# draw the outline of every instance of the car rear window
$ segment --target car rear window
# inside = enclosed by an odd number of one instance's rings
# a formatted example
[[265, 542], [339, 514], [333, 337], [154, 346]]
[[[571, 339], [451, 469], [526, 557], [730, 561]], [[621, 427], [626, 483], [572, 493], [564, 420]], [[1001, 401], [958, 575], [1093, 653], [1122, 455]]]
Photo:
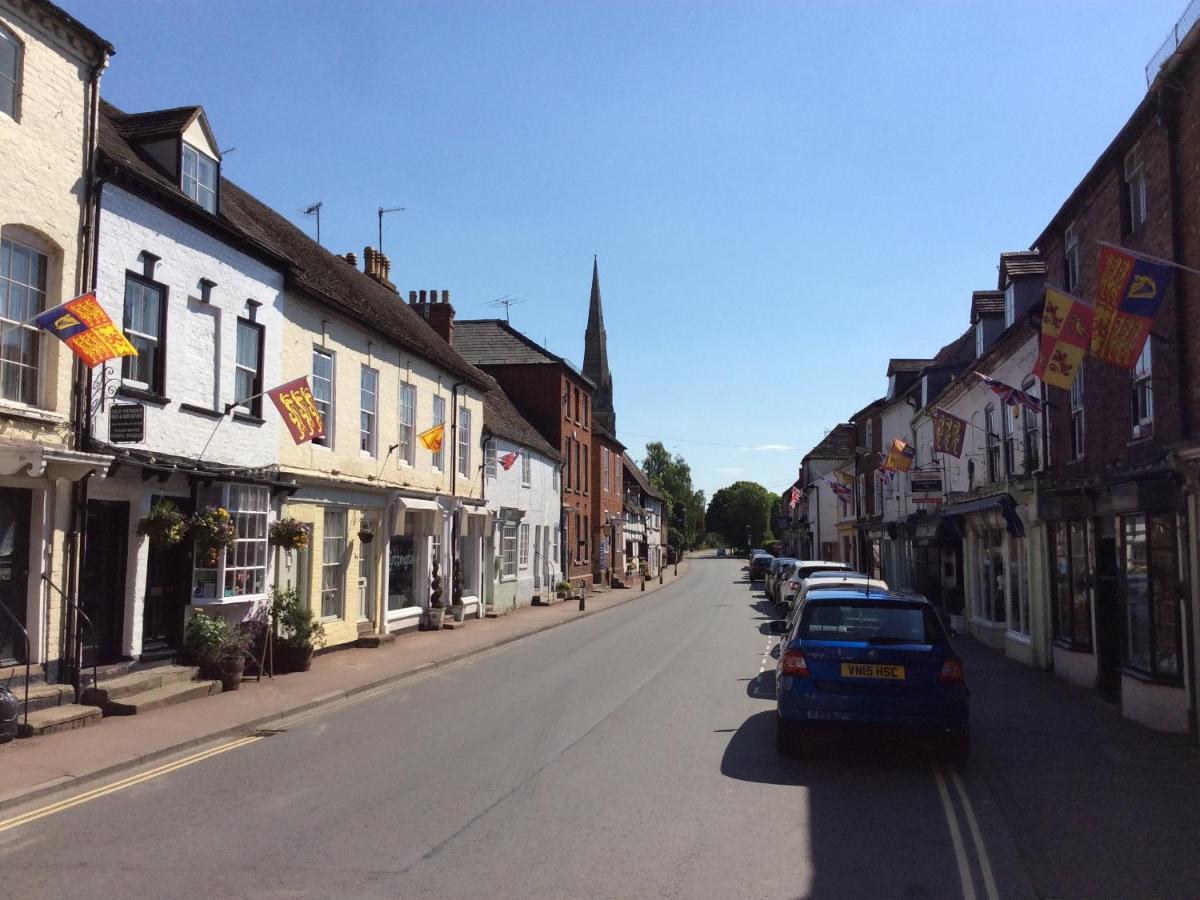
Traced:
[[797, 632], [798, 637], [827, 641], [862, 642], [879, 644], [896, 643], [910, 643], [931, 644], [945, 639], [941, 624], [930, 607], [901, 604], [861, 603], [849, 601], [843, 603], [825, 603], [808, 605]]

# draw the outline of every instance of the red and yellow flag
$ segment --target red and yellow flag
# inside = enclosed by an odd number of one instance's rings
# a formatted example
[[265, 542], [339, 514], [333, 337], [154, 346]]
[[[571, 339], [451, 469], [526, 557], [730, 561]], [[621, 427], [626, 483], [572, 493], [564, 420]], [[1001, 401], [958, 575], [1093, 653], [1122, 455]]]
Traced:
[[1098, 263], [1097, 300], [1095, 311], [1095, 323], [1091, 343], [1091, 353], [1106, 362], [1128, 369], [1136, 365], [1173, 275], [1172, 267], [1145, 259], [1110, 246], [1102, 246]]
[[36, 318], [38, 326], [49, 331], [65, 343], [80, 360], [89, 368], [117, 357], [137, 356], [137, 350], [114, 324], [97, 300], [94, 292], [89, 292], [43, 313]]
[[1042, 331], [1039, 355], [1033, 373], [1048, 384], [1069, 390], [1091, 343], [1095, 309], [1091, 304], [1078, 298], [1047, 286], [1044, 312], [1042, 316]]
[[325, 427], [309, 385], [307, 377], [303, 376], [268, 391], [268, 395], [279, 412], [295, 443], [300, 444], [325, 435]]
[[424, 447], [433, 453], [439, 452], [442, 448], [444, 437], [445, 424], [439, 424], [419, 434], [418, 439], [423, 443]]

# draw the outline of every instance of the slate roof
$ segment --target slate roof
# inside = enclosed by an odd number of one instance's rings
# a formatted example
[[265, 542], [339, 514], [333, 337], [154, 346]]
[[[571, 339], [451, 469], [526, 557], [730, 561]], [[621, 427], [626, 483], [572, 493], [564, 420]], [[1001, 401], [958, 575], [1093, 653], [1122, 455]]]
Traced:
[[975, 324], [980, 317], [987, 315], [1003, 315], [1005, 311], [1005, 303], [1004, 292], [1000, 290], [980, 290], [972, 292], [971, 317], [971, 323]]
[[973, 360], [975, 347], [974, 338], [974, 328], [968, 328], [963, 334], [940, 349], [932, 360], [931, 367], [961, 364], [968, 364]]
[[592, 424], [592, 428], [593, 434], [598, 435], [607, 440], [615, 444], [624, 450], [626, 446], [622, 441], [613, 434], [599, 418], [593, 417]]
[[560, 453], [547, 442], [542, 436], [519, 412], [498, 385], [484, 395], [484, 429], [494, 435], [530, 449], [557, 462], [561, 461]]
[[[271, 258], [285, 273], [287, 281], [318, 301], [352, 318], [399, 346], [486, 391], [495, 382], [462, 358], [400, 297], [317, 243], [295, 225], [226, 178], [221, 178], [219, 211], [215, 216], [202, 210], [130, 143], [122, 131], [127, 115], [102, 100], [98, 146], [103, 156], [162, 198], [172, 202], [198, 227], [226, 234]], [[182, 110], [195, 110], [199, 107], [180, 107], [162, 120], [182, 121]]]
[[134, 114], [122, 114], [114, 123], [122, 136], [131, 141], [142, 141], [168, 137], [178, 137], [203, 111], [202, 106], [194, 105]]
[[653, 484], [641, 469], [640, 469], [627, 452], [622, 453], [622, 458], [626, 471], [630, 473], [633, 478], [643, 492], [649, 495], [665, 502], [666, 498]]
[[456, 320], [454, 326], [455, 350], [474, 366], [503, 365], [562, 365], [578, 378], [594, 388], [594, 383], [567, 360], [540, 346], [503, 320]]
[[848, 423], [839, 423], [816, 446], [805, 455], [804, 459], [831, 459], [840, 460], [853, 457], [857, 441], [857, 430], [855, 425]]
[[115, 49], [108, 41], [90, 29], [61, 8], [47, 0], [37, 0], [37, 4], [50, 15], [76, 31], [86, 39], [94, 43], [110, 56], [115, 55]]
[[1012, 278], [1027, 276], [1046, 276], [1048, 269], [1047, 264], [1043, 261], [1039, 252], [1035, 250], [1031, 251], [1011, 251], [1001, 253], [998, 288], [1002, 290], [1006, 287], [1008, 280]]
[[891, 358], [889, 362], [887, 373], [888, 376], [898, 373], [920, 372], [933, 361], [928, 359]]

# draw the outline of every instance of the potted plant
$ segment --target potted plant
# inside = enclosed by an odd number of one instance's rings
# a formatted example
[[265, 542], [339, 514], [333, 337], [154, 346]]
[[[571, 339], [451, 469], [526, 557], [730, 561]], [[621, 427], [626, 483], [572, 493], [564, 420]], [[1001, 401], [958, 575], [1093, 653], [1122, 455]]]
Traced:
[[138, 534], [148, 538], [152, 545], [169, 548], [181, 542], [188, 532], [188, 520], [172, 501], [161, 499], [153, 504], [149, 512], [139, 518], [136, 530]]
[[439, 564], [436, 556], [432, 563], [430, 586], [429, 606], [425, 614], [427, 630], [440, 630], [443, 625], [445, 611], [442, 602], [443, 589], [439, 569]]
[[210, 568], [214, 566], [221, 551], [231, 549], [236, 546], [237, 538], [236, 527], [229, 512], [222, 507], [208, 506], [193, 514], [189, 526], [202, 561]]
[[365, 517], [361, 520], [360, 528], [358, 532], [358, 537], [361, 543], [368, 544], [372, 542], [375, 536], [375, 532], [369, 519]]
[[273, 658], [275, 671], [280, 673], [306, 671], [310, 669], [314, 650], [325, 646], [325, 629], [311, 609], [303, 603], [296, 589], [274, 589], [272, 591], [270, 611], [276, 630]]
[[269, 537], [271, 544], [279, 547], [286, 551], [295, 551], [307, 549], [309, 542], [309, 530], [310, 526], [291, 517], [287, 517], [278, 520], [271, 525], [269, 531]]
[[220, 680], [224, 691], [237, 690], [242, 680], [247, 653], [254, 638], [249, 631], [218, 616], [210, 616], [198, 610], [188, 622], [185, 632], [185, 645], [193, 659], [199, 663], [201, 676], [209, 679]]
[[465, 607], [462, 599], [463, 591], [463, 582], [461, 562], [456, 558], [452, 564], [452, 601], [450, 609], [455, 622], [462, 623], [465, 619]]
[[559, 600], [565, 600], [568, 596], [572, 589], [571, 581], [563, 580], [556, 585], [556, 595]]

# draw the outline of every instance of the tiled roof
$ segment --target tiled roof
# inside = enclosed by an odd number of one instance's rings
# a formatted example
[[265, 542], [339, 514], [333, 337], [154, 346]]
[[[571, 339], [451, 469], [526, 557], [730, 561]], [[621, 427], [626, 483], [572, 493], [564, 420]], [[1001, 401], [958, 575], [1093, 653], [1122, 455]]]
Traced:
[[562, 365], [587, 384], [595, 387], [589, 378], [583, 375], [567, 360], [540, 346], [502, 320], [456, 320], [454, 327], [455, 350], [475, 366], [501, 365]]
[[1004, 314], [1005, 310], [1005, 301], [1004, 292], [1000, 290], [980, 290], [972, 292], [971, 317], [971, 323], [975, 324], [981, 316], [989, 315]]
[[225, 232], [272, 256], [287, 274], [287, 281], [322, 303], [354, 319], [402, 348], [485, 390], [494, 382], [455, 352], [400, 296], [394, 293], [312, 240], [291, 222], [224, 177], [220, 183], [220, 209], [215, 217], [202, 211], [126, 140], [121, 130], [124, 114], [109, 104], [101, 102], [100, 153], [163, 197], [173, 201], [190, 217], [202, 216], [204, 225], [215, 232]]
[[1032, 251], [1013, 251], [1001, 253], [998, 287], [1002, 290], [1006, 287], [1008, 280], [1012, 278], [1027, 276], [1043, 276], [1047, 275], [1048, 267], [1037, 250]]
[[975, 346], [974, 341], [974, 328], [968, 328], [962, 335], [941, 348], [930, 365], [936, 366], [953, 365], [961, 363], [969, 363], [974, 357]]
[[886, 404], [887, 402], [886, 398], [879, 398], [869, 403], [850, 417], [852, 421], [856, 421]]
[[76, 31], [88, 40], [93, 42], [110, 56], [115, 55], [115, 49], [109, 42], [83, 24], [61, 8], [47, 0], [37, 0], [37, 5], [52, 16]]
[[665, 497], [653, 484], [641, 469], [634, 462], [628, 453], [622, 453], [622, 459], [627, 472], [629, 472], [643, 492], [660, 500], [665, 501]]
[[131, 141], [143, 141], [161, 137], [180, 135], [203, 111], [202, 106], [192, 105], [135, 114], [125, 114], [115, 120], [115, 125], [123, 137]]
[[492, 434], [533, 450], [538, 453], [555, 461], [560, 461], [560, 455], [520, 413], [498, 385], [484, 395], [484, 428]]
[[857, 441], [857, 428], [851, 423], [839, 423], [816, 446], [805, 455], [804, 459], [833, 459], [840, 460], [853, 456]]
[[887, 373], [889, 376], [897, 373], [912, 372], [919, 372], [933, 361], [929, 359], [921, 359], [891, 358], [889, 362]]

